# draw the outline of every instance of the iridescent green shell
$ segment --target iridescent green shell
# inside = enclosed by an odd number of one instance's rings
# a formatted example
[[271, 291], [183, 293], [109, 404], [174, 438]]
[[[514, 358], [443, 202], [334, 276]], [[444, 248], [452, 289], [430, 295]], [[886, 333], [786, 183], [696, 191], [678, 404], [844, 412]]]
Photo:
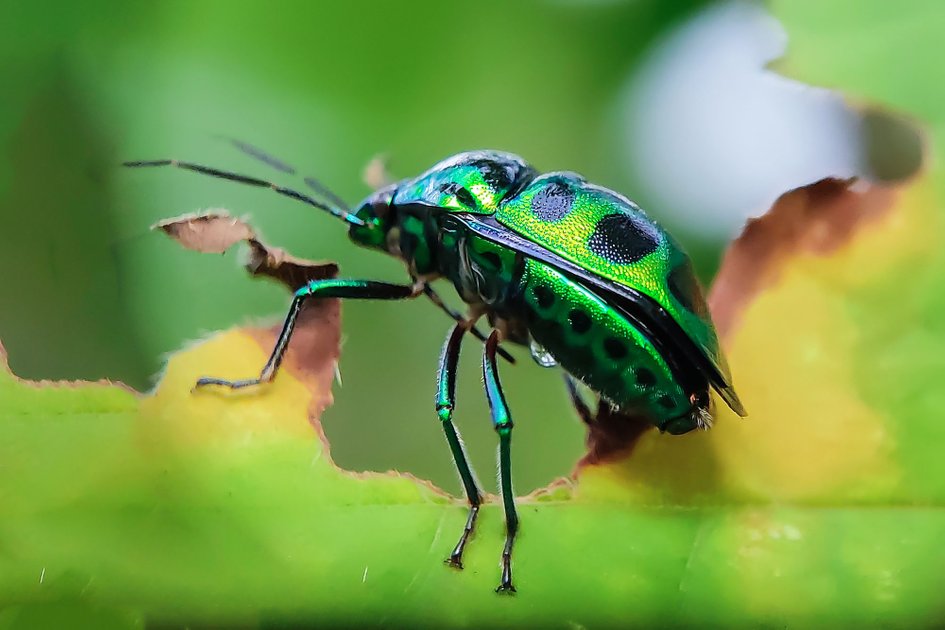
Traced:
[[637, 291], [652, 299], [669, 314], [717, 369], [722, 379], [720, 392], [737, 411], [740, 405], [732, 392], [723, 391], [731, 379], [700, 284], [695, 277], [690, 260], [675, 240], [631, 201], [615, 192], [589, 183], [575, 173], [560, 172], [546, 174], [536, 178], [514, 197], [501, 203], [494, 216], [496, 221], [540, 247], [550, 251], [600, 277]]
[[423, 205], [454, 213], [470, 230], [493, 242], [535, 258], [569, 273], [600, 293], [630, 307], [638, 324], [663, 340], [663, 347], [705, 375], [734, 411], [745, 414], [731, 384], [731, 377], [708, 311], [705, 298], [690, 261], [677, 242], [630, 200], [608, 189], [590, 184], [576, 173], [560, 172], [541, 175], [516, 155], [494, 151], [465, 152], [442, 161], [418, 177], [398, 184], [391, 202], [393, 206]]
[[459, 154], [440, 162], [418, 177], [399, 185], [391, 203], [396, 206], [419, 204], [440, 208], [449, 211], [479, 214], [493, 214], [499, 207], [503, 199], [513, 194], [536, 175], [535, 171], [519, 157], [512, 154], [495, 151], [473, 151]]

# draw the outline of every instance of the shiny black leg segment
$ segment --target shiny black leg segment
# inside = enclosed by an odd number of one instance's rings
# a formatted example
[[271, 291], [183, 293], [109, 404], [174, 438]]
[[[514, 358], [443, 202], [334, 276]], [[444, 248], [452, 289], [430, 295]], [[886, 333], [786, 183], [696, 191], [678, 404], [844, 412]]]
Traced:
[[283, 359], [298, 316], [304, 302], [309, 298], [335, 298], [391, 300], [409, 299], [418, 296], [420, 288], [407, 285], [399, 285], [373, 281], [338, 279], [329, 279], [310, 282], [296, 292], [274, 348], [258, 378], [233, 381], [211, 377], [202, 377], [195, 383], [195, 389], [210, 385], [214, 385], [237, 389], [253, 386], [272, 381]]
[[519, 523], [514, 501], [511, 476], [510, 441], [513, 424], [497, 373], [496, 354], [500, 333], [495, 329], [486, 341], [483, 357], [483, 374], [484, 384], [494, 426], [499, 436], [499, 465], [500, 485], [506, 520], [506, 539], [501, 560], [502, 573], [500, 585], [496, 588], [496, 592], [509, 594], [517, 592], [512, 582], [511, 563], [512, 550]]
[[595, 424], [595, 415], [585, 401], [578, 388], [577, 380], [572, 376], [565, 372], [563, 375], [571, 402], [582, 421], [589, 426]]
[[455, 388], [456, 370], [463, 336], [467, 331], [465, 323], [457, 323], [452, 329], [444, 345], [440, 358], [436, 398], [436, 410], [439, 417], [457, 469], [460, 475], [470, 507], [465, 527], [460, 538], [445, 563], [462, 570], [462, 556], [466, 545], [474, 529], [482, 500], [482, 496], [467, 460], [461, 439], [451, 419], [455, 403]]
[[[423, 290], [429, 299], [437, 306], [459, 324], [466, 320], [461, 314], [444, 303], [440, 297], [430, 285], [425, 284]], [[497, 353], [510, 363], [515, 365], [516, 359], [506, 351], [500, 346]], [[484, 343], [486, 338], [482, 332], [474, 326], [469, 329], [472, 335]]]

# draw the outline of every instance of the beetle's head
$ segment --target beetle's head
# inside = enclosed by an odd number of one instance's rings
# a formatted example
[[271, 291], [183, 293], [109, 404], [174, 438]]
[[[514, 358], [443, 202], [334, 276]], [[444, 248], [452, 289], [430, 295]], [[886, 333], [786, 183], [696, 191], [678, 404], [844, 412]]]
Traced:
[[391, 202], [397, 185], [390, 185], [371, 194], [360, 204], [354, 214], [359, 219], [363, 221], [364, 225], [352, 224], [349, 230], [349, 236], [355, 243], [367, 247], [387, 251], [388, 234], [395, 223], [394, 211]]
[[691, 406], [687, 412], [679, 416], [670, 419], [658, 427], [660, 431], [676, 435], [684, 434], [696, 429], [709, 429], [712, 425], [712, 417], [710, 411], [710, 398], [707, 390], [695, 393], [690, 396]]

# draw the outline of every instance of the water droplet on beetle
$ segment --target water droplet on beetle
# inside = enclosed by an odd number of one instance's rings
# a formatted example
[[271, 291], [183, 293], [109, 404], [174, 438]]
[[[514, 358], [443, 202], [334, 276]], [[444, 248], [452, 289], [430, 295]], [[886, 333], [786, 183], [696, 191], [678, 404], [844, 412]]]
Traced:
[[539, 366], [548, 368], [556, 366], [557, 362], [550, 353], [533, 339], [531, 339], [529, 344], [531, 356]]

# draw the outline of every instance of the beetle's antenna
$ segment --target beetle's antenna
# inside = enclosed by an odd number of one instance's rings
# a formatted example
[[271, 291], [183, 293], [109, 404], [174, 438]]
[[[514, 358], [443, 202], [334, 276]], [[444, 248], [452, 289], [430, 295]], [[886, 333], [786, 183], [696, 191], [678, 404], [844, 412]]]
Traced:
[[234, 147], [245, 154], [258, 160], [281, 172], [292, 175], [296, 175], [296, 169], [281, 160], [254, 146], [237, 139], [223, 136], [222, 138], [228, 142]]
[[344, 201], [340, 197], [314, 177], [306, 176], [303, 181], [313, 190], [320, 193], [337, 206], [350, 211], [350, 209]]
[[[258, 160], [281, 172], [291, 175], [296, 175], [296, 169], [280, 159], [246, 142], [231, 137], [222, 137], [234, 147], [245, 154]], [[311, 189], [324, 197], [335, 206], [350, 212], [350, 208], [343, 199], [314, 177], [304, 177], [305, 184]]]
[[125, 167], [147, 167], [170, 166], [257, 187], [268, 188], [284, 196], [297, 200], [324, 211], [352, 225], [365, 226], [365, 222], [350, 212], [347, 208], [343, 209], [329, 205], [299, 192], [262, 179], [235, 173], [197, 164], [169, 159], [138, 161], [122, 162]]

